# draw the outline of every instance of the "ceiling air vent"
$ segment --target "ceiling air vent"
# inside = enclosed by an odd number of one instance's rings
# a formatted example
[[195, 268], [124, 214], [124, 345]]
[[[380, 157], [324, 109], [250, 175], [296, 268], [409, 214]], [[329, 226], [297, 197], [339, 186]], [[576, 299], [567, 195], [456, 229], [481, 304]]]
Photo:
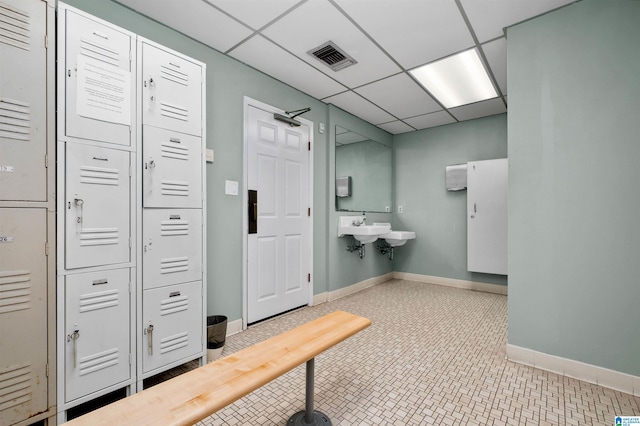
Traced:
[[329, 41], [307, 52], [309, 54], [315, 57], [327, 65], [334, 71], [338, 71], [352, 65], [356, 64], [358, 62], [348, 55], [334, 43]]

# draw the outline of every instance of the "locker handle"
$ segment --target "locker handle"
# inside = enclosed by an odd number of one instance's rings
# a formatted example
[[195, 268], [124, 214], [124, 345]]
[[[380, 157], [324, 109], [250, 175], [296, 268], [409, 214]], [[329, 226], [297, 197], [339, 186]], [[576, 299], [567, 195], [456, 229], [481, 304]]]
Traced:
[[102, 279], [98, 280], [94, 280], [92, 283], [92, 285], [101, 285], [108, 284], [108, 280], [106, 279]]
[[143, 330], [143, 333], [147, 335], [148, 337], [148, 355], [151, 356], [153, 355], [153, 331], [154, 327], [151, 323], [148, 327]]
[[93, 160], [102, 161], [108, 161], [108, 158], [104, 157], [105, 158], [97, 157], [92, 157]]
[[77, 329], [71, 334], [67, 335], [67, 342], [73, 341], [73, 367], [76, 368], [77, 364], [77, 345], [76, 340], [80, 337], [79, 330]]
[[93, 34], [104, 39], [108, 40], [110, 38], [107, 35], [98, 31], [93, 31]]
[[170, 297], [176, 297], [181, 295], [181, 292], [179, 291], [174, 291], [176, 292], [171, 292], [169, 296]]
[[170, 137], [170, 142], [179, 143], [181, 143], [181, 140], [178, 138], [174, 137]]

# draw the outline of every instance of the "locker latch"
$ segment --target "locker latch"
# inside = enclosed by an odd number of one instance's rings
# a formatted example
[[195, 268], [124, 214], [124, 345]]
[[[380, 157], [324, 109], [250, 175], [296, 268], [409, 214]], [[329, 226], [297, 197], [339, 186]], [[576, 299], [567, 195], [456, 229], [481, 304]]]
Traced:
[[153, 355], [153, 331], [154, 327], [151, 323], [148, 327], [143, 330], [143, 333], [148, 336], [148, 355], [151, 356]]
[[71, 334], [67, 335], [67, 342], [69, 342], [73, 341], [73, 367], [76, 368], [77, 364], [77, 346], [76, 342], [80, 335], [79, 334], [79, 330], [77, 329]]

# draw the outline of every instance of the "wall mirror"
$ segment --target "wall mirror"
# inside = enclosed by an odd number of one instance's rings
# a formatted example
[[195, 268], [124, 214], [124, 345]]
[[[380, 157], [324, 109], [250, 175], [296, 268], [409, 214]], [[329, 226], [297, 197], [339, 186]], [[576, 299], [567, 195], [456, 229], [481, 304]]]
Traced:
[[373, 212], [391, 212], [392, 192], [392, 152], [390, 147], [381, 143], [336, 125], [335, 149], [336, 173], [336, 211]]

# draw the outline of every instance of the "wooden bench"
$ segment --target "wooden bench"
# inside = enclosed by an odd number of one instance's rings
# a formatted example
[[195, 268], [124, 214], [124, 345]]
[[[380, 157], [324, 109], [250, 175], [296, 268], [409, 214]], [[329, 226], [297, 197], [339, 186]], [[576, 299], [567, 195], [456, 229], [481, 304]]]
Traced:
[[294, 415], [286, 424], [331, 424], [326, 415], [313, 410], [313, 389], [314, 357], [329, 348], [371, 325], [369, 319], [341, 311], [336, 311], [264, 341], [113, 403], [70, 421], [68, 425], [191, 425], [219, 410], [294, 368], [306, 362], [306, 403], [305, 410]]

